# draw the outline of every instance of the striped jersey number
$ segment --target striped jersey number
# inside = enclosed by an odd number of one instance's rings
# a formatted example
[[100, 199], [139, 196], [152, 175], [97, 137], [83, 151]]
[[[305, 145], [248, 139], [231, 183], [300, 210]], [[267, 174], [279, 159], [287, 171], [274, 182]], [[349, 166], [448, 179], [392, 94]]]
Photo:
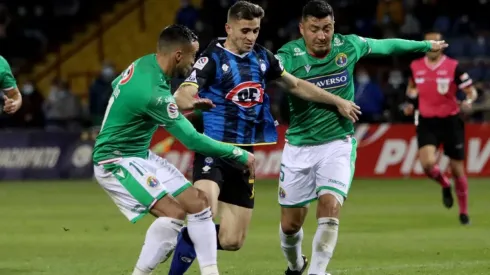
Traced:
[[134, 63], [132, 63], [124, 72], [123, 70], [122, 76], [115, 88], [113, 93], [110, 98], [108, 102], [102, 123], [100, 131], [104, 128], [105, 123], [110, 112], [112, 106], [115, 100], [119, 94], [120, 92], [119, 86], [125, 84], [130, 80], [134, 73]]

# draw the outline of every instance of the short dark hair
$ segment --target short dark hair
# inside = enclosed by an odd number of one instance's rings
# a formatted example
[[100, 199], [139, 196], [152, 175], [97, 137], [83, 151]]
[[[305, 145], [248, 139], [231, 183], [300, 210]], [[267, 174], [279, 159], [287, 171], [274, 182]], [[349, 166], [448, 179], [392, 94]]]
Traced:
[[198, 39], [197, 35], [185, 26], [176, 24], [165, 27], [160, 33], [157, 45], [159, 51], [166, 48], [166, 47], [177, 44], [190, 44]]
[[242, 20], [240, 19], [248, 20], [252, 20], [256, 18], [262, 19], [263, 18], [265, 13], [263, 9], [263, 8], [256, 4], [246, 1], [238, 1], [230, 7], [228, 11], [228, 20], [232, 19], [237, 20]]
[[428, 35], [429, 34], [437, 34], [441, 36], [441, 39], [444, 39], [443, 33], [440, 31], [436, 29], [431, 29], [424, 32], [424, 37]]
[[310, 16], [312, 17], [319, 18], [324, 18], [328, 16], [334, 17], [334, 12], [332, 7], [327, 1], [323, 0], [311, 0], [303, 7], [302, 14], [302, 18], [303, 20]]

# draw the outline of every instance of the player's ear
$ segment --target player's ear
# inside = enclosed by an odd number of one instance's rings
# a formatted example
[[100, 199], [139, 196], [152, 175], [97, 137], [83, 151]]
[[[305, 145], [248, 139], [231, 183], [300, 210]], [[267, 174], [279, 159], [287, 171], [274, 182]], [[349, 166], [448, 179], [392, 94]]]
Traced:
[[182, 50], [177, 50], [175, 53], [175, 58], [178, 64], [182, 59], [183, 57], [183, 53]]
[[226, 23], [225, 26], [225, 30], [228, 35], [231, 34], [232, 30], [231, 25], [228, 23]]
[[302, 22], [300, 20], [299, 26], [299, 30], [301, 35], [304, 36], [304, 31], [303, 30], [304, 26]]

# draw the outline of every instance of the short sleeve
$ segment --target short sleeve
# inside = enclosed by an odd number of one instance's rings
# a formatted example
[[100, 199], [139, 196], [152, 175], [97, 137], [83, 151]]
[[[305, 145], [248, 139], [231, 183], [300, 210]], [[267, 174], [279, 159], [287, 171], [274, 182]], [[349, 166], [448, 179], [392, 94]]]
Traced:
[[270, 65], [268, 70], [266, 74], [266, 80], [270, 81], [275, 80], [281, 77], [285, 71], [283, 66], [280, 60], [270, 51], [266, 49], [265, 49], [268, 61]]
[[0, 89], [4, 90], [5, 91], [10, 90], [17, 87], [16, 82], [16, 81], [13, 75], [10, 67], [8, 63], [4, 58], [0, 56], [0, 72], [1, 76], [0, 81]]
[[164, 127], [170, 127], [174, 125], [178, 121], [185, 117], [180, 113], [177, 105], [173, 96], [168, 92], [163, 93], [168, 95], [161, 96], [161, 92], [153, 93], [147, 105], [147, 113], [150, 118], [156, 123]]
[[458, 64], [455, 69], [454, 80], [455, 83], [457, 84], [459, 89], [463, 89], [468, 87], [472, 85], [473, 83], [472, 79], [469, 75], [462, 67], [459, 63]]
[[181, 85], [193, 85], [199, 89], [206, 88], [212, 84], [215, 78], [216, 72], [216, 64], [214, 60], [209, 54], [203, 53], [197, 61], [196, 61], [190, 74], [184, 81]]
[[353, 44], [356, 49], [357, 54], [358, 56], [358, 60], [370, 54], [371, 52], [371, 47], [369, 41], [369, 39], [356, 35], [349, 35], [350, 40]]

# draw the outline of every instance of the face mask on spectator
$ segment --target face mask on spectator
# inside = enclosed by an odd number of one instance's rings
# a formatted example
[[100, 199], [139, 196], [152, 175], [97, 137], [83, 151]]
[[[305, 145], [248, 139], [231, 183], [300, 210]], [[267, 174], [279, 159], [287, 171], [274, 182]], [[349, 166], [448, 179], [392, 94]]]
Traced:
[[356, 76], [356, 80], [361, 84], [367, 84], [370, 80], [370, 78], [368, 74], [364, 73], [360, 73]]
[[107, 66], [102, 69], [102, 76], [107, 79], [109, 79], [113, 78], [115, 73], [114, 74], [114, 69], [112, 67], [108, 66]]
[[22, 88], [22, 93], [26, 95], [29, 95], [33, 93], [34, 89], [33, 85], [31, 84], [24, 84]]

